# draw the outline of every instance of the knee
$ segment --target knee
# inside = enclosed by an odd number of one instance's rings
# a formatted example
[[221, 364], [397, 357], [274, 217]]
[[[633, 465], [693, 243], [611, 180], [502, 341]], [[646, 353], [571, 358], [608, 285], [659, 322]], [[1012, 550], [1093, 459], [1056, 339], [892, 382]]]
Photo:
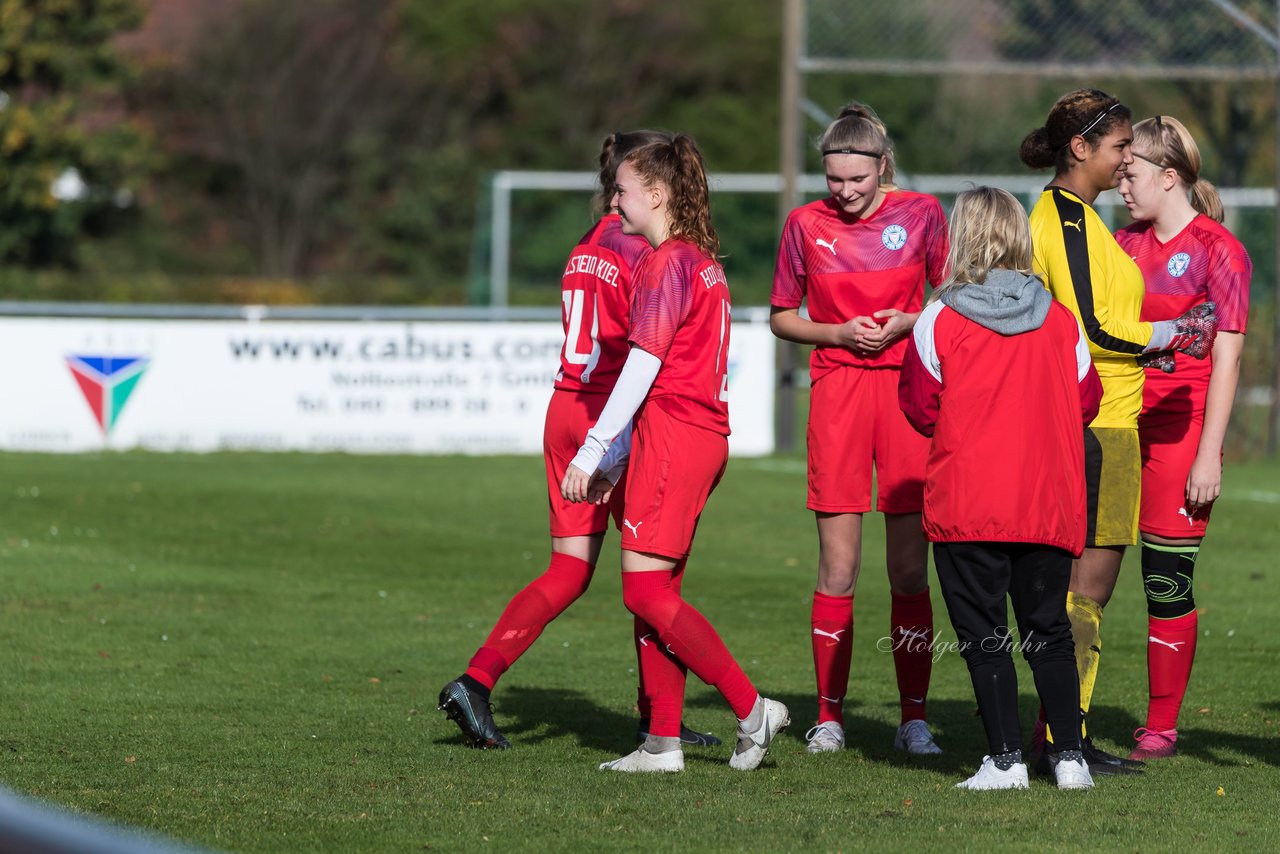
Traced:
[[1021, 644], [1022, 655], [1033, 671], [1045, 662], [1070, 661], [1074, 666], [1075, 660], [1075, 645], [1070, 629], [1070, 625], [1065, 619], [1059, 624], [1043, 632], [1030, 633]]
[[979, 642], [973, 642], [962, 646], [961, 653], [963, 658], [970, 673], [1000, 670], [1013, 667], [1013, 661], [1008, 645], [1004, 645]]
[[548, 590], [552, 590], [567, 604], [577, 599], [589, 588], [595, 568], [594, 564], [578, 558], [559, 553], [553, 553], [551, 564], [543, 575]]
[[972, 635], [961, 640], [960, 652], [968, 668], [972, 672], [979, 668], [1002, 667], [1007, 663], [1011, 666], [1013, 641], [1006, 628], [994, 627], [992, 631], [980, 637]]
[[915, 595], [923, 592], [928, 586], [927, 560], [922, 555], [920, 559], [904, 559], [900, 557], [890, 558], [887, 562], [888, 575], [892, 591], [900, 595]]
[[638, 589], [627, 585], [623, 585], [622, 597], [624, 606], [633, 614], [642, 618], [647, 610], [647, 604], [652, 601], [652, 595], [650, 591]]
[[1158, 619], [1172, 619], [1184, 616], [1195, 610], [1193, 594], [1193, 572], [1198, 546], [1186, 547], [1163, 547], [1144, 542], [1142, 552], [1142, 577], [1149, 616]]
[[669, 574], [655, 572], [624, 572], [622, 580], [623, 605], [633, 614], [646, 622], [661, 633], [670, 625], [671, 617], [678, 608], [681, 600], [671, 587]]
[[819, 558], [818, 590], [826, 595], [837, 596], [848, 596], [853, 595], [860, 567], [858, 556], [852, 553], [838, 554], [824, 554]]

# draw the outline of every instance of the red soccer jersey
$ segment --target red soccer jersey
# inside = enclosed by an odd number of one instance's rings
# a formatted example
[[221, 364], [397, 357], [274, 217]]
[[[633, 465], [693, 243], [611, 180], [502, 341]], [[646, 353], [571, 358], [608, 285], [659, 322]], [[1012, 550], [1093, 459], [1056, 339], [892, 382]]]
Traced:
[[[797, 308], [807, 299], [810, 319], [822, 323], [843, 323], [857, 316], [870, 316], [876, 311], [893, 307], [905, 312], [919, 312], [923, 304], [925, 279], [936, 286], [943, 278], [948, 248], [946, 221], [941, 205], [935, 197], [907, 191], [891, 191], [871, 217], [851, 219], [841, 212], [831, 197], [813, 202], [792, 211], [784, 228], [774, 276], [771, 304], [784, 308]], [[815, 380], [838, 366], [854, 366], [867, 368], [900, 367], [907, 343], [906, 336], [876, 355], [861, 356], [844, 347], [819, 345], [811, 356], [811, 376]]]
[[568, 259], [562, 278], [563, 321], [566, 338], [554, 387], [564, 390], [608, 394], [612, 389], [628, 355], [627, 335], [634, 270], [653, 251], [643, 236], [623, 234], [620, 216], [612, 214], [604, 217], [583, 237]]
[[[1135, 222], [1116, 232], [1116, 240], [1137, 264], [1143, 274], [1145, 293], [1140, 319], [1146, 321], [1170, 319], [1209, 299], [1216, 303], [1220, 330], [1246, 333], [1252, 264], [1244, 247], [1224, 226], [1203, 215], [1198, 215], [1178, 234], [1165, 244], [1159, 241], [1149, 221]], [[1189, 383], [1202, 406], [1212, 366], [1212, 358], [1198, 360], [1176, 353], [1176, 370], [1171, 375], [1155, 370], [1147, 370], [1144, 409], [1149, 410], [1170, 395], [1185, 398]]]
[[629, 341], [663, 362], [645, 403], [653, 403], [683, 422], [729, 436], [727, 358], [730, 336], [730, 295], [723, 268], [689, 241], [672, 238], [660, 245], [636, 270]]

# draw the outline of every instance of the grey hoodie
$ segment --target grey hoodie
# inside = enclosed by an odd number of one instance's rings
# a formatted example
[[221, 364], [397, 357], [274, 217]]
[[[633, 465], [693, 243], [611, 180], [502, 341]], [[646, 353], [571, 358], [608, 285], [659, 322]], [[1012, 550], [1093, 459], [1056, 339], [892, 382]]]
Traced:
[[945, 305], [977, 324], [1003, 335], [1013, 335], [1037, 329], [1042, 325], [1053, 300], [1039, 278], [1007, 269], [997, 268], [991, 270], [985, 282], [950, 287], [942, 291], [940, 299]]

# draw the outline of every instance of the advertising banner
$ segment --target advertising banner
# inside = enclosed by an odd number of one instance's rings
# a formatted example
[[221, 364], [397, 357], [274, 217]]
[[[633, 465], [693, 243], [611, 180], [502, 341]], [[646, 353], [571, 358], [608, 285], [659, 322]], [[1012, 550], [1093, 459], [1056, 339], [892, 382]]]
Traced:
[[[0, 449], [61, 452], [140, 448], [164, 451], [267, 450], [373, 453], [540, 453], [543, 419], [564, 338], [559, 322], [326, 322], [69, 319], [0, 317], [0, 352], [9, 368], [1, 382], [7, 406], [0, 408]], [[773, 451], [774, 339], [765, 323], [733, 325], [729, 358], [732, 454], [759, 455]]]

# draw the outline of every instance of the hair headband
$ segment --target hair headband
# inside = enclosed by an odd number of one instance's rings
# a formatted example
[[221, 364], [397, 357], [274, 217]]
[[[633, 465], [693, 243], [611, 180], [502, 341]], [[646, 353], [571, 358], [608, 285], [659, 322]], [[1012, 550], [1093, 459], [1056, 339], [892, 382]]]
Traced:
[[884, 156], [883, 152], [876, 152], [851, 148], [834, 148], [830, 149], [823, 149], [821, 153], [824, 156], [835, 154], [848, 154], [861, 155], [876, 158]]
[[1081, 130], [1074, 135], [1084, 136], [1100, 123], [1111, 111], [1122, 105], [1117, 101], [1103, 110]]

